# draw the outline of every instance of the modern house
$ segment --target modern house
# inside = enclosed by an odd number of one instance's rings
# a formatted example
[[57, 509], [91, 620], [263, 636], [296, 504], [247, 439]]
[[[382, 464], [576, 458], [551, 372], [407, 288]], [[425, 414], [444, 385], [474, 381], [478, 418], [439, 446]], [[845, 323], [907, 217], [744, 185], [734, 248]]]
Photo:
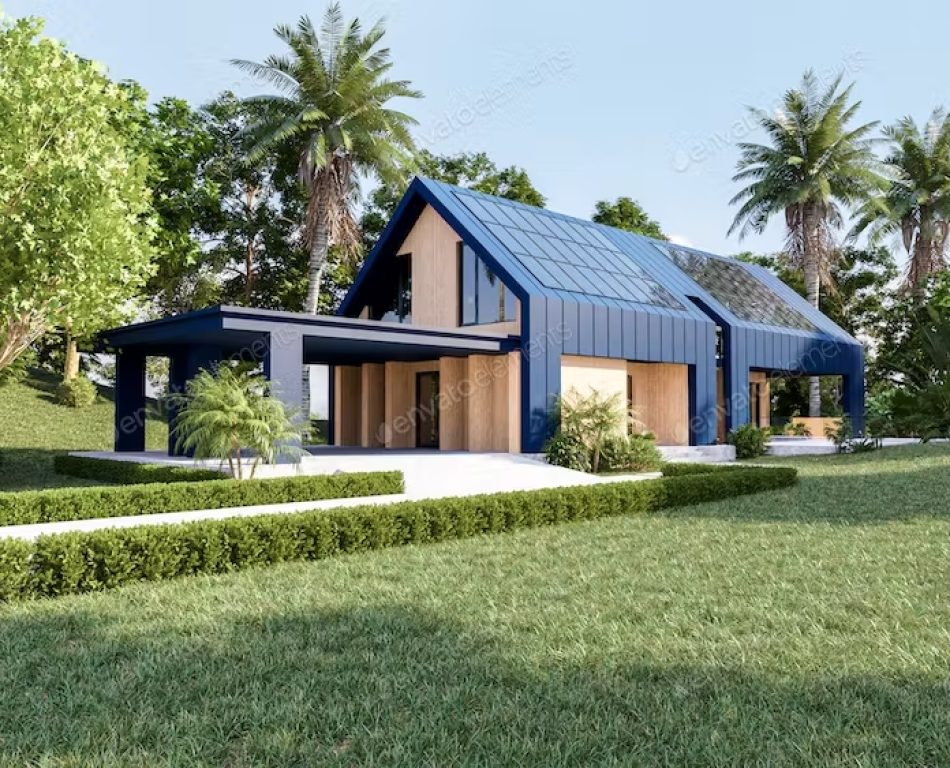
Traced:
[[768, 425], [770, 374], [840, 376], [844, 410], [861, 431], [864, 409], [864, 362], [862, 345], [764, 268], [422, 178], [415, 178], [334, 317], [220, 306], [103, 333], [103, 341], [117, 352], [116, 451], [143, 451], [145, 357], [159, 354], [171, 359], [171, 387], [180, 388], [201, 368], [234, 357], [261, 361], [279, 396], [296, 409], [304, 403], [303, 364], [332, 365], [332, 443], [347, 446], [539, 453], [552, 428], [551, 409], [557, 397], [571, 389], [615, 394], [630, 407], [641, 429], [655, 433], [660, 445], [710, 445], [723, 440], [727, 431], [749, 421]]

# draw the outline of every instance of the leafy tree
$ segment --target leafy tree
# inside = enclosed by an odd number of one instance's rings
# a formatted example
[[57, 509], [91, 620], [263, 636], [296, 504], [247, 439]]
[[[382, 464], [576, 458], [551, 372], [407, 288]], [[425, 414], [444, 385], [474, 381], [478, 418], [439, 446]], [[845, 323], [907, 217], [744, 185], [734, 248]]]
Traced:
[[308, 195], [304, 223], [304, 240], [309, 250], [308, 289], [303, 309], [316, 313], [321, 285], [331, 245], [356, 250], [360, 236], [351, 210], [359, 176], [377, 177], [385, 183], [398, 183], [412, 164], [415, 148], [409, 129], [416, 122], [406, 114], [386, 106], [395, 98], [417, 98], [422, 96], [406, 82], [387, 78], [392, 65], [389, 49], [380, 47], [385, 30], [379, 22], [364, 34], [358, 18], [345, 25], [338, 3], [328, 7], [319, 31], [306, 16], [301, 17], [296, 28], [280, 25], [274, 32], [289, 49], [287, 55], [271, 56], [260, 63], [237, 59], [234, 65], [278, 90], [274, 95], [258, 96], [251, 102], [262, 105], [266, 115], [250, 129], [256, 141], [249, 155], [252, 160], [279, 146], [289, 145], [297, 152], [299, 175]]
[[0, 26], [0, 279], [0, 370], [12, 364], [29, 346], [55, 327], [65, 328], [74, 339], [121, 321], [148, 275], [151, 257], [148, 191], [145, 182], [147, 164], [121, 129], [129, 108], [129, 97], [92, 64], [68, 53], [60, 43], [41, 36], [42, 24], [36, 19], [23, 19]]
[[151, 191], [157, 226], [155, 241], [156, 269], [145, 288], [159, 313], [166, 314], [186, 311], [218, 303], [220, 290], [214, 274], [208, 267], [208, 256], [205, 246], [209, 233], [221, 227], [221, 187], [208, 169], [222, 153], [209, 116], [179, 98], [164, 98], [148, 110], [146, 92], [134, 83], [125, 83], [125, 87], [138, 108], [132, 118], [140, 125], [139, 150], [149, 161], [147, 182]]
[[[499, 167], [483, 152], [436, 155], [427, 150], [422, 150], [417, 157], [417, 169], [420, 174], [435, 180], [539, 207], [545, 206], [545, 198], [534, 186], [525, 170], [517, 166]], [[381, 184], [370, 195], [361, 218], [361, 225], [366, 251], [375, 243], [394, 211], [405, 190], [404, 184]]]
[[274, 463], [282, 454], [299, 458], [302, 452], [298, 446], [301, 437], [279, 399], [271, 396], [269, 381], [243, 368], [224, 364], [211, 372], [203, 370], [187, 383], [185, 392], [173, 394], [170, 399], [178, 410], [172, 431], [179, 451], [192, 453], [196, 459], [218, 459], [227, 463], [233, 476], [243, 480], [242, 451], [250, 451], [253, 456], [249, 477], [253, 478], [258, 464]]
[[901, 428], [926, 440], [934, 438], [950, 438], [950, 322], [947, 318], [945, 307], [928, 306], [926, 322], [916, 329], [916, 334], [922, 342], [925, 358], [918, 363], [908, 364], [903, 373], [903, 383], [894, 395], [893, 404], [894, 422]]
[[[805, 295], [814, 306], [819, 307], [822, 281], [827, 278], [834, 254], [833, 231], [842, 224], [842, 207], [862, 203], [879, 182], [868, 136], [877, 123], [852, 125], [860, 104], [851, 100], [852, 85], [842, 89], [840, 75], [824, 90], [813, 72], [807, 71], [799, 87], [785, 93], [782, 106], [776, 113], [754, 108], [752, 113], [769, 138], [769, 144], [741, 143], [737, 172], [733, 180], [747, 185], [730, 201], [740, 206], [729, 232], [739, 231], [741, 238], [752, 232], [761, 233], [775, 215], [783, 214], [786, 224], [789, 256], [802, 264], [805, 284]], [[820, 414], [820, 384], [816, 376], [810, 381], [809, 415], [816, 416]]]
[[592, 217], [594, 222], [622, 229], [656, 239], [663, 240], [669, 239], [663, 232], [659, 223], [651, 218], [638, 202], [629, 197], [621, 196], [612, 203], [606, 200], [598, 201], [595, 205], [595, 211]]
[[950, 117], [943, 109], [935, 109], [923, 130], [908, 116], [883, 131], [891, 149], [885, 160], [890, 182], [883, 191], [867, 200], [861, 208], [852, 235], [868, 230], [872, 244], [883, 237], [899, 234], [909, 258], [906, 282], [908, 288], [920, 292], [929, 276], [946, 268], [946, 247], [950, 224]]

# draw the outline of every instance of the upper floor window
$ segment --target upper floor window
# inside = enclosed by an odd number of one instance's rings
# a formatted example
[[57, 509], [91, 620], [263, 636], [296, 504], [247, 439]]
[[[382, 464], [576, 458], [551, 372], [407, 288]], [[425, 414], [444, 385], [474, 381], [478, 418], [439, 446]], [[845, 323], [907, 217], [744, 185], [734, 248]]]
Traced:
[[516, 320], [516, 296], [504, 286], [501, 280], [469, 246], [458, 243], [459, 261], [460, 325], [484, 324]]
[[369, 306], [369, 319], [403, 323], [411, 323], [412, 276], [411, 263], [411, 254], [400, 254], [395, 257], [389, 267], [388, 271], [381, 273], [381, 284], [385, 286], [378, 299]]

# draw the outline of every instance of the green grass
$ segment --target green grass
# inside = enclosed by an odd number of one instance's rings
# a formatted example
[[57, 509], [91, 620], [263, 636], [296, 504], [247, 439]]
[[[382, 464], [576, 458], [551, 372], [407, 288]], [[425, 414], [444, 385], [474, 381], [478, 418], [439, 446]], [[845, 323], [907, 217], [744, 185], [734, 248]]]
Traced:
[[[38, 373], [21, 384], [10, 384], [0, 388], [0, 491], [6, 491], [80, 485], [100, 485], [104, 483], [57, 475], [53, 469], [53, 455], [78, 450], [111, 450], [113, 443], [113, 403], [101, 395], [97, 403], [86, 409], [73, 409], [56, 404], [53, 396], [57, 383], [54, 377]], [[149, 419], [146, 429], [147, 447], [151, 449], [167, 446], [167, 427], [161, 420]]]
[[696, 765], [843, 766], [950, 765], [950, 521], [950, 450], [934, 445], [849, 457], [785, 460], [801, 468], [801, 484], [793, 489], [685, 509], [663, 516], [618, 518], [212, 577], [201, 577], [0, 608], [0, 766], [182, 766], [563, 766]]

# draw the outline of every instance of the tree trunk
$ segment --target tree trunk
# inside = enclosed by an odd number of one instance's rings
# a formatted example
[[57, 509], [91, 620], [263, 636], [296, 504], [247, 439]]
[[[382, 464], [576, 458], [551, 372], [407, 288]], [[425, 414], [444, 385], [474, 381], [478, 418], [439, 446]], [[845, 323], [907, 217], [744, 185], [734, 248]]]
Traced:
[[329, 233], [327, 225], [322, 216], [318, 216], [311, 247], [308, 271], [308, 290], [305, 302], [304, 311], [310, 314], [317, 314], [322, 278], [326, 263], [329, 245]]
[[246, 306], [251, 306], [251, 301], [254, 277], [255, 254], [254, 250], [253, 239], [248, 241], [245, 257], [245, 267], [246, 271], [245, 288], [245, 302]]
[[79, 375], [80, 367], [80, 357], [76, 340], [72, 335], [67, 332], [66, 336], [64, 369], [63, 376], [63, 381], [72, 381]]
[[[819, 213], [814, 205], [806, 205], [802, 213], [802, 225], [804, 229], [802, 240], [803, 248], [803, 262], [806, 297], [810, 304], [818, 310], [820, 302], [822, 245], [821, 240]], [[820, 378], [812, 375], [809, 379], [809, 417], [816, 418], [821, 416], [821, 401]]]

